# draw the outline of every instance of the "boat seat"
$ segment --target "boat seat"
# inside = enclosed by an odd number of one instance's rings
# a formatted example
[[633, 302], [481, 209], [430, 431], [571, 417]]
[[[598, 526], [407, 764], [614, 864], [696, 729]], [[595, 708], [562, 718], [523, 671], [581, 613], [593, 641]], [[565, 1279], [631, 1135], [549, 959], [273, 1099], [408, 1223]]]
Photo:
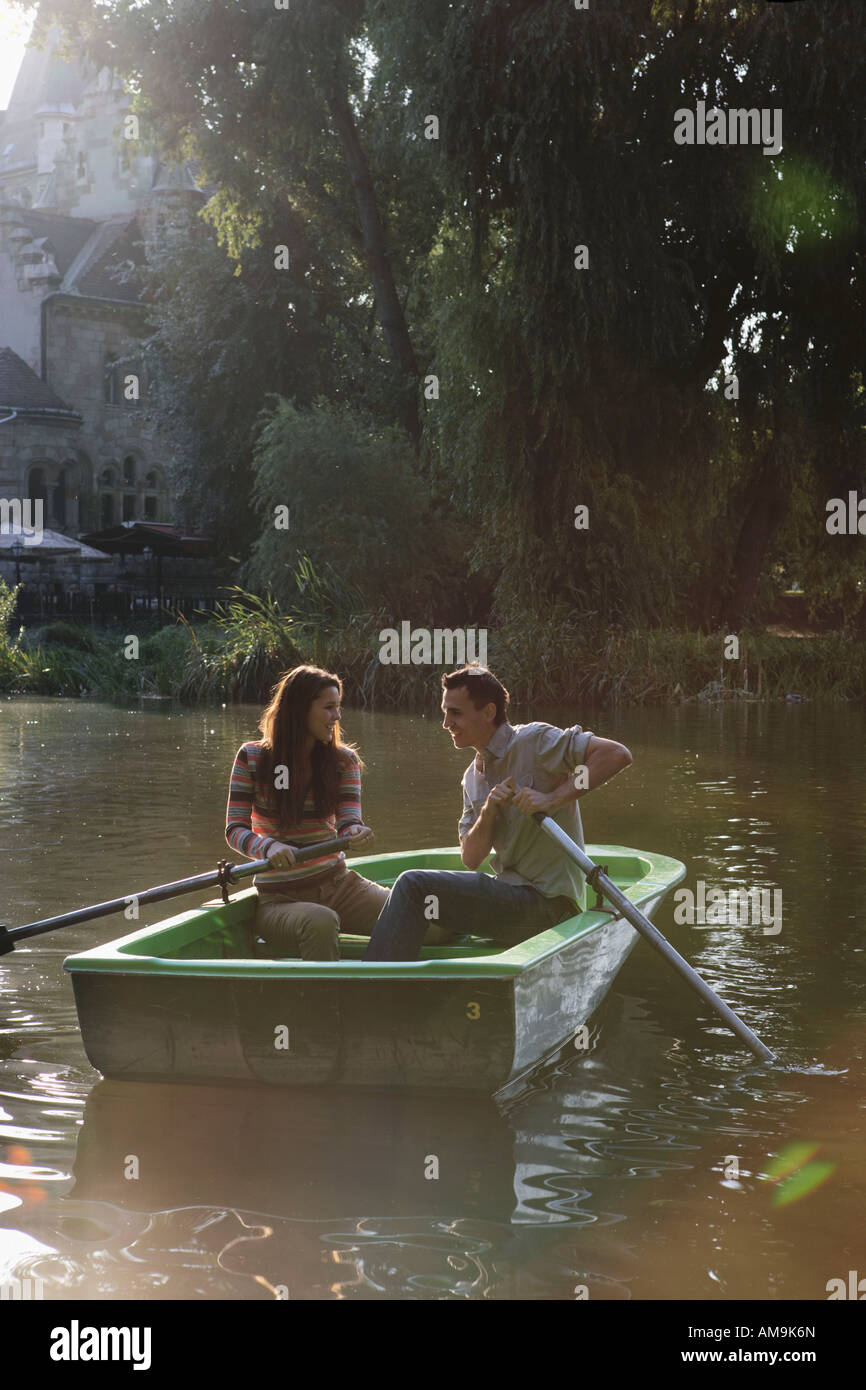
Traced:
[[[244, 923], [240, 932], [236, 925], [211, 932], [203, 937], [161, 953], [170, 958], [225, 959], [275, 959], [267, 945], [248, 924]], [[477, 935], [465, 934], [456, 937], [450, 942], [434, 946], [421, 946], [420, 959], [447, 959], [486, 956], [498, 953], [507, 948], [503, 943], [493, 938]], [[360, 960], [364, 957], [370, 937], [359, 934], [339, 933], [340, 958]]]
[[[491, 938], [467, 935], [456, 936], [451, 942], [434, 946], [421, 946], [419, 959], [446, 959], [476, 956], [486, 956], [504, 949], [503, 944]], [[341, 958], [356, 959], [363, 957], [370, 937], [340, 932], [339, 940]]]

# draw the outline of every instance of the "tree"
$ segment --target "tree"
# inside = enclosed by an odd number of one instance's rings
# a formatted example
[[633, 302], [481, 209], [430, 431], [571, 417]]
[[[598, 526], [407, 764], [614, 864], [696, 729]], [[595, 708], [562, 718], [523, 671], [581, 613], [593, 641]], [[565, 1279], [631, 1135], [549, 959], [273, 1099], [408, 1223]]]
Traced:
[[[755, 614], [792, 563], [838, 592], [831, 571], [839, 549], [825, 531], [825, 498], [864, 484], [864, 129], [856, 120], [866, 73], [859, 0], [780, 6], [752, 0], [637, 0], [580, 11], [560, 0], [296, 0], [283, 12], [266, 0], [157, 0], [143, 8], [125, 0], [43, 0], [43, 20], [69, 16], [97, 61], [119, 63], [139, 87], [139, 109], [168, 153], [195, 158], [218, 189], [207, 215], [240, 276], [233, 321], [212, 304], [196, 327], [219, 329], [183, 377], [188, 415], [213, 404], [215, 454], [232, 493], [253, 474], [233, 475], [218, 429], [251, 471], [256, 413], [269, 391], [292, 401], [312, 454], [346, 429], [346, 406], [389, 458], [395, 424], [409, 437], [444, 511], [459, 505], [472, 526], [471, 564], [498, 572], [498, 620], [561, 602], [593, 622], [739, 624]], [[782, 112], [781, 150], [765, 154], [763, 130], [719, 148], [675, 139], [680, 114], [701, 104], [723, 111]], [[268, 343], [272, 359], [258, 378], [243, 370], [245, 344]], [[177, 363], [195, 347], [177, 322], [162, 334]], [[853, 556], [842, 580], [847, 613], [860, 602]], [[291, 247], [291, 268], [280, 283], [269, 260], [277, 243]], [[436, 379], [419, 417], [419, 377]], [[577, 507], [589, 508], [589, 529], [575, 526]], [[427, 485], [418, 490], [419, 515], [431, 502]]]
[[[269, 588], [283, 604], [296, 598], [295, 574], [301, 561], [307, 557], [318, 572], [330, 568], [362, 594], [368, 613], [381, 611], [386, 625], [406, 620], [444, 626], [481, 618], [483, 597], [477, 584], [467, 593], [465, 559], [469, 528], [441, 510], [417, 474], [414, 452], [405, 432], [396, 425], [380, 426], [357, 406], [318, 399], [307, 410], [279, 397], [265, 410], [255, 452], [255, 497], [261, 519], [260, 532], [244, 582]], [[469, 611], [474, 600], [480, 606], [474, 614]]]
[[[149, 355], [157, 403], [170, 423], [179, 462], [175, 479], [186, 515], [209, 527], [226, 549], [242, 553], [254, 536], [251, 459], [259, 410], [269, 393], [290, 397], [302, 407], [321, 394], [339, 402], [355, 399], [384, 422], [400, 420], [418, 446], [417, 366], [403, 306], [417, 292], [416, 263], [436, 224], [431, 175], [422, 161], [403, 160], [403, 135], [399, 112], [393, 131], [370, 95], [370, 57], [357, 38], [363, 6], [294, 4], [284, 12], [254, 0], [242, 5], [219, 0], [157, 0], [145, 9], [120, 0], [93, 9], [88, 0], [47, 0], [39, 13], [40, 30], [59, 20], [90, 61], [119, 68], [133, 92], [148, 146], [168, 158], [193, 160], [203, 183], [217, 187], [202, 214], [217, 240], [198, 225], [170, 237], [151, 258]], [[386, 222], [397, 231], [391, 249]]]
[[[206, 211], [229, 255], [240, 261], [246, 249], [265, 246], [274, 207], [294, 213], [296, 238], [309, 228], [309, 249], [329, 261], [335, 286], [363, 299], [375, 318], [392, 371], [392, 404], [417, 445], [420, 429], [417, 400], [418, 367], [400, 292], [403, 248], [388, 232], [389, 197], [381, 192], [398, 174], [390, 168], [387, 144], [368, 152], [364, 136], [379, 139], [384, 131], [364, 102], [370, 56], [362, 42], [364, 6], [351, 0], [294, 0], [289, 8], [278, 10], [266, 0], [153, 0], [145, 7], [128, 0], [109, 0], [95, 8], [88, 0], [43, 0], [35, 34], [58, 22], [93, 63], [119, 69], [137, 94], [136, 109], [156, 146], [171, 158], [197, 160], [204, 179], [219, 189]], [[413, 217], [417, 227], [424, 199], [415, 197]]]
[[[471, 510], [484, 498], [487, 521], [480, 553], [489, 558], [514, 538], [500, 595], [504, 612], [569, 592], [578, 606], [613, 620], [739, 622], [752, 610], [800, 475], [835, 488], [863, 473], [864, 247], [863, 169], [866, 131], [850, 114], [859, 109], [866, 71], [860, 7], [846, 0], [791, 6], [699, 0], [592, 7], [584, 13], [553, 0], [448, 5], [420, 0], [410, 8], [383, 0], [370, 34], [393, 83], [407, 90], [410, 111], [438, 113], [448, 205], [434, 255], [436, 368], [444, 387], [431, 447]], [[721, 108], [782, 109], [783, 152], [675, 144], [673, 113], [702, 99]], [[823, 503], [800, 487], [800, 531], [823, 525]], [[574, 503], [590, 505], [590, 529], [580, 541], [570, 524]], [[723, 365], [738, 378], [740, 400], [723, 394]], [[575, 247], [587, 246], [589, 268], [578, 268]]]

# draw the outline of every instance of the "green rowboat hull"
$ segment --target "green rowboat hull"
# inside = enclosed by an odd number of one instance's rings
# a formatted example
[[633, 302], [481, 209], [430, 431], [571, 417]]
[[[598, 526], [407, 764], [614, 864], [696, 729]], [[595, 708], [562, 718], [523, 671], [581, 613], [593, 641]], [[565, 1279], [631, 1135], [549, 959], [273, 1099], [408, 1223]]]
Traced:
[[[332, 963], [257, 956], [253, 923], [258, 892], [249, 888], [225, 903], [209, 903], [105, 945], [68, 957], [85, 1050], [93, 1066], [106, 1076], [126, 1080], [436, 1088], [493, 1093], [514, 1087], [577, 1035], [602, 1000], [639, 936], [632, 926], [610, 909], [592, 908], [506, 951], [492, 938], [464, 937], [446, 946], [423, 946], [420, 959], [412, 962], [365, 962], [366, 938], [341, 935], [341, 960]], [[587, 846], [589, 857], [607, 866], [612, 880], [649, 917], [686, 872], [682, 864], [672, 858], [619, 846]], [[461, 869], [456, 848], [360, 857], [351, 866], [371, 879], [389, 885], [406, 869]]]

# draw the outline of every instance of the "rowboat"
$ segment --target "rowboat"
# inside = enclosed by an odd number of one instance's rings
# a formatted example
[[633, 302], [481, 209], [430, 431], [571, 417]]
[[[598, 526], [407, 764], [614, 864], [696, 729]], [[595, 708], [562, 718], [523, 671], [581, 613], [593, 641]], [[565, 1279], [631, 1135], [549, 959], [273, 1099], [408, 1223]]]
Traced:
[[[93, 1066], [105, 1076], [122, 1080], [434, 1088], [495, 1094], [513, 1089], [574, 1039], [580, 1046], [588, 1023], [638, 939], [634, 926], [601, 900], [561, 924], [506, 949], [492, 937], [463, 936], [445, 945], [423, 946], [417, 962], [363, 961], [368, 938], [343, 934], [337, 963], [266, 958], [254, 932], [256, 889], [206, 904], [65, 960], [71, 975], [84, 1047]], [[649, 917], [685, 873], [685, 865], [667, 856], [621, 846], [597, 845], [586, 848], [628, 900]], [[372, 855], [352, 861], [364, 876], [388, 886], [406, 869], [462, 869], [458, 848]]]

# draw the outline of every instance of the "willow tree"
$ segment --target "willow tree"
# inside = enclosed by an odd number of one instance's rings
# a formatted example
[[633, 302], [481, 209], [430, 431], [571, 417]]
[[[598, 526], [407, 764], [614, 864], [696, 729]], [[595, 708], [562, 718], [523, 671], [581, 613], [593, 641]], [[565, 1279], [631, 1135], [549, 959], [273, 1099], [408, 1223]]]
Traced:
[[[562, 0], [294, 0], [283, 10], [269, 0], [42, 1], [42, 20], [69, 17], [91, 57], [133, 76], [140, 111], [167, 153], [195, 158], [219, 190], [208, 215], [253, 293], [209, 373], [238, 364], [263, 312], [268, 344], [278, 335], [281, 303], [301, 334], [281, 368], [284, 386], [266, 366], [258, 391], [289, 395], [297, 404], [358, 393], [382, 429], [401, 421], [445, 498], [459, 502], [473, 525], [475, 565], [499, 570], [499, 614], [547, 608], [560, 597], [576, 612], [613, 621], [735, 623], [754, 610], [775, 571], [797, 565], [824, 583], [839, 558], [825, 527], [825, 499], [863, 480], [863, 179], [866, 132], [857, 118], [866, 65], [859, 0], [780, 6], [757, 0], [635, 0], [580, 9]], [[683, 109], [698, 123], [698, 106], [782, 113], [781, 151], [766, 154], [760, 142], [678, 143]], [[298, 274], [277, 291], [268, 257], [276, 240], [289, 245]], [[847, 545], [842, 568], [849, 608], [859, 552]], [[231, 400], [238, 400], [230, 369], [221, 377]], [[423, 421], [418, 419], [419, 377], [425, 381]], [[455, 568], [466, 551], [455, 530]]]
[[[443, 4], [441, 0], [381, 0], [370, 33], [391, 82], [404, 91], [415, 125], [435, 114], [440, 140], [433, 151], [448, 198], [432, 263], [438, 401], [428, 409], [427, 445], [435, 465], [478, 521], [478, 557], [503, 564], [502, 612], [565, 594], [584, 613], [643, 620], [738, 621], [752, 609], [778, 553], [777, 542], [815, 535], [826, 552], [824, 496], [863, 481], [864, 243], [863, 177], [866, 130], [857, 118], [866, 74], [861, 5], [842, 0], [786, 6], [716, 0], [639, 0], [579, 9], [560, 0]], [[709, 107], [782, 111], [783, 147], [775, 155], [754, 144], [677, 144], [677, 111]]]

